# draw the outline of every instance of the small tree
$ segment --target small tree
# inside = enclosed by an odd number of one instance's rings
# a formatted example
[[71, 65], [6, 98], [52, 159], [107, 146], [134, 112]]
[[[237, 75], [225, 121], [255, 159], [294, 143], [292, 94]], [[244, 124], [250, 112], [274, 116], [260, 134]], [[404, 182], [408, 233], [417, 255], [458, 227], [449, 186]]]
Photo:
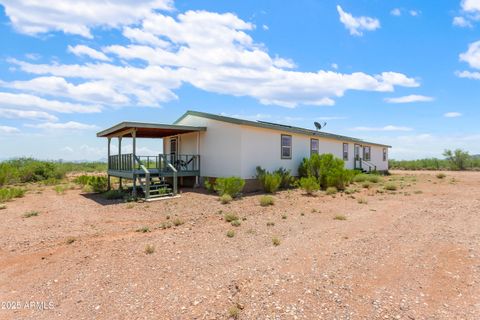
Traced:
[[461, 149], [457, 149], [453, 151], [446, 149], [443, 154], [450, 163], [451, 167], [454, 169], [461, 170], [465, 170], [471, 157], [468, 152], [464, 151]]

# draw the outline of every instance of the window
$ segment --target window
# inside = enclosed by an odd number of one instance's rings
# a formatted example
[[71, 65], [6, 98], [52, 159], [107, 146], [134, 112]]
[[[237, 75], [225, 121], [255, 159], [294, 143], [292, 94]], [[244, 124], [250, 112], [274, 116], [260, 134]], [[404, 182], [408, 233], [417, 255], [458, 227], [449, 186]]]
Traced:
[[310, 142], [310, 155], [315, 154], [319, 154], [319, 141], [318, 139], [314, 139], [312, 138]]
[[387, 148], [383, 148], [383, 161], [387, 161]]
[[348, 143], [343, 143], [343, 160], [346, 161], [348, 160], [348, 145], [349, 147]]
[[281, 138], [281, 159], [291, 159], [292, 157], [292, 136], [288, 135], [283, 135], [282, 133]]
[[371, 160], [371, 155], [370, 148], [369, 146], [365, 146], [363, 152], [364, 150], [364, 160], [369, 161]]
[[357, 144], [355, 144], [354, 147], [354, 158], [355, 160], [359, 160], [360, 158], [360, 148], [361, 146]]

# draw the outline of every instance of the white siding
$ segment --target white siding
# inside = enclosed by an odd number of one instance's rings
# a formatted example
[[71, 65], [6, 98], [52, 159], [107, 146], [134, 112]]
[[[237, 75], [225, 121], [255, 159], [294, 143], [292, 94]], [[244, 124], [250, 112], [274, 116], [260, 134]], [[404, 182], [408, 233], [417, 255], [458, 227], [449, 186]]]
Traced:
[[[277, 169], [281, 167], [291, 170], [293, 175], [297, 175], [298, 167], [303, 158], [310, 156], [310, 138], [319, 139], [319, 154], [330, 153], [343, 160], [343, 143], [348, 143], [348, 159], [345, 163], [345, 168], [354, 169], [354, 142], [344, 141], [315, 136], [305, 135], [264, 128], [260, 128], [244, 125], [239, 125], [192, 115], [188, 115], [177, 124], [183, 125], [200, 126], [208, 127], [206, 131], [200, 133], [200, 141], [201, 175], [210, 177], [233, 176], [239, 176], [246, 179], [254, 178], [256, 173], [255, 166], [260, 166], [270, 171]], [[197, 132], [179, 136], [179, 154], [197, 154]], [[371, 146], [371, 163], [377, 166], [377, 170], [388, 170], [388, 161], [383, 161], [383, 147], [377, 146]], [[292, 159], [281, 159], [281, 134], [286, 134], [292, 136]], [[165, 137], [165, 153], [169, 153], [169, 139]], [[363, 144], [360, 148], [360, 156], [363, 156]]]
[[[209, 177], [234, 176], [241, 176], [241, 127], [237, 125], [221, 121], [214, 120], [206, 118], [189, 115], [178, 124], [182, 125], [201, 126], [207, 127], [206, 131], [200, 133], [200, 151], [201, 175]], [[189, 134], [187, 137], [186, 133], [182, 138], [182, 142], [180, 147], [181, 153], [186, 153], [187, 149], [184, 150], [182, 144], [189, 146], [195, 145], [194, 154], [196, 153], [196, 135]]]

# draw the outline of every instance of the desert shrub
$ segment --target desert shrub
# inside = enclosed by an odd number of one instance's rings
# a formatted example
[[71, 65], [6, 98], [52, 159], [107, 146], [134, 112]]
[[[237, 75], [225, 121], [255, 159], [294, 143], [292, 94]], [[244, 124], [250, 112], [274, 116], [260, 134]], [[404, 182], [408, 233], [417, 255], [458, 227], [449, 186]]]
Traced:
[[262, 168], [258, 166], [257, 165], [256, 172], [256, 177], [259, 181], [263, 188], [265, 192], [270, 193], [274, 193], [278, 190], [281, 185], [282, 181], [282, 176], [279, 174], [275, 173], [271, 173]]
[[123, 191], [121, 190], [111, 190], [104, 192], [102, 195], [102, 197], [108, 200], [114, 200], [123, 199], [125, 195]]
[[233, 199], [229, 194], [222, 194], [224, 195], [220, 196], [220, 201], [222, 204], [226, 204], [230, 203]]
[[231, 222], [231, 225], [237, 227], [241, 225], [241, 222], [239, 220], [235, 220]]
[[265, 207], [266, 206], [274, 205], [274, 198], [271, 196], [269, 196], [265, 195], [260, 198], [260, 205]]
[[324, 154], [320, 155], [316, 154], [312, 154], [310, 158], [304, 158], [301, 163], [298, 170], [300, 177], [315, 177], [318, 181], [322, 189], [325, 189], [330, 186], [334, 186], [339, 189], [342, 190], [351, 182], [357, 171], [349, 170], [344, 168], [344, 161], [331, 154]]
[[341, 169], [337, 168], [332, 170], [326, 174], [326, 187], [334, 187], [338, 189], [339, 190], [345, 190], [345, 187], [350, 184], [353, 178], [356, 173], [355, 171], [342, 168]]
[[342, 221], [347, 219], [345, 215], [337, 214], [339, 215], [334, 215], [336, 216], [332, 219], [337, 220], [338, 220]]
[[3, 210], [7, 208], [6, 204], [4, 204], [0, 203], [0, 210]]
[[446, 159], [450, 164], [451, 168], [457, 170], [465, 170], [467, 167], [468, 162], [469, 162], [471, 157], [470, 157], [469, 153], [460, 149], [457, 149], [453, 151], [451, 150], [445, 150], [443, 154], [446, 158]]
[[145, 253], [148, 254], [153, 254], [155, 252], [155, 248], [154, 246], [149, 244], [150, 245], [146, 245], [145, 248]]
[[291, 188], [294, 182], [294, 178], [291, 174], [291, 171], [282, 167], [281, 167], [273, 172], [273, 173], [279, 175], [281, 178], [280, 188], [285, 189]]
[[[108, 181], [107, 177], [103, 176], [95, 176], [83, 175], [74, 179], [74, 182], [79, 184], [85, 187], [89, 186], [93, 192], [103, 192], [107, 189]], [[90, 188], [84, 188], [86, 189], [84, 190], [88, 189]]]
[[37, 211], [29, 211], [23, 214], [24, 219], [25, 218], [28, 218], [38, 216], [39, 214], [39, 212]]
[[338, 191], [336, 187], [328, 187], [326, 190], [326, 194], [329, 195], [333, 195], [337, 193]]
[[142, 227], [136, 230], [136, 232], [142, 233], [146, 233], [150, 232], [150, 228], [145, 226], [146, 227]]
[[316, 178], [312, 176], [308, 176], [310, 177], [302, 177], [298, 182], [299, 187], [303, 190], [308, 194], [310, 195], [319, 190], [320, 188], [320, 186]]
[[346, 195], [347, 193], [348, 195], [353, 194], [357, 192], [358, 192], [358, 190], [354, 188], [348, 188], [344, 191]]
[[229, 308], [228, 313], [228, 317], [232, 319], [237, 319], [239, 318], [240, 310], [237, 306], [233, 306]]
[[239, 196], [245, 184], [245, 180], [240, 178], [241, 177], [229, 177], [227, 178], [217, 178], [216, 181], [214, 188], [219, 194], [221, 196], [225, 194], [227, 194], [235, 198], [235, 197]]
[[178, 218], [175, 218], [172, 222], [174, 226], [179, 226], [184, 224], [185, 223], [182, 219]]
[[272, 240], [272, 244], [275, 246], [279, 246], [280, 244], [281, 243], [279, 238], [277, 237], [273, 237]]
[[398, 188], [396, 184], [392, 182], [387, 182], [384, 187], [386, 190], [393, 191], [397, 190], [397, 188]]
[[66, 244], [73, 244], [76, 240], [76, 238], [74, 237], [68, 237], [66, 240]]
[[446, 176], [446, 174], [444, 173], [439, 173], [435, 176], [439, 179], [444, 179]]
[[238, 220], [239, 218], [236, 214], [232, 213], [226, 213], [224, 216], [225, 221], [227, 222], [231, 222], [235, 220]]
[[61, 195], [65, 194], [66, 189], [65, 186], [61, 185], [58, 185], [54, 187], [55, 192], [59, 195]]
[[18, 198], [23, 197], [26, 191], [25, 189], [19, 188], [1, 188], [0, 191], [0, 203], [8, 201], [14, 198]]
[[235, 231], [233, 230], [228, 230], [226, 234], [227, 237], [232, 238], [234, 237], [235, 233]]
[[56, 181], [63, 179], [68, 172], [78, 172], [82, 171], [87, 172], [98, 171], [102, 171], [106, 170], [106, 163], [96, 162], [85, 162], [81, 163], [53, 161], [42, 161], [29, 158], [19, 158], [17, 159], [8, 160], [0, 163], [0, 186], [14, 183], [39, 182], [47, 180]]
[[204, 182], [204, 187], [205, 187], [207, 191], [212, 192], [212, 193], [215, 192], [215, 180], [206, 179]]
[[367, 189], [371, 188], [371, 183], [369, 181], [365, 181], [362, 183], [362, 187], [364, 188], [368, 188]]
[[367, 200], [364, 198], [360, 198], [356, 201], [360, 204], [368, 204], [368, 200]]

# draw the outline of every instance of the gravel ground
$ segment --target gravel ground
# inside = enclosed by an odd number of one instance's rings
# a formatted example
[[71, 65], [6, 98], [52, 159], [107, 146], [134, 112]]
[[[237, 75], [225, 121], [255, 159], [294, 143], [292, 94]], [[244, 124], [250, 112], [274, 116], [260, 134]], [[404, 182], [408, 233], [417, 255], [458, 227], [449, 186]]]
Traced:
[[[42, 191], [31, 191], [23, 198], [7, 203], [7, 208], [0, 211], [0, 283], [1, 319], [227, 319], [238, 312], [238, 319], [480, 319], [480, 172], [448, 173], [445, 179], [438, 179], [435, 172], [396, 172], [390, 177], [399, 188], [396, 192], [383, 192], [382, 182], [368, 189], [357, 186], [358, 192], [351, 195], [338, 194], [333, 197], [320, 193], [315, 197], [305, 196], [300, 190], [282, 191], [275, 195], [275, 205], [266, 208], [259, 205], [260, 194], [249, 195], [223, 206], [216, 196], [186, 189], [180, 198], [154, 202], [129, 204], [102, 200], [98, 195], [85, 195], [79, 190], [70, 190], [59, 196], [49, 186]], [[224, 213], [236, 213], [242, 225], [236, 227], [224, 221]], [[22, 214], [33, 209], [40, 214], [26, 219]], [[176, 222], [184, 224], [163, 229], [162, 224]], [[230, 229], [236, 232], [231, 238], [226, 235]], [[280, 245], [273, 245], [273, 238], [279, 239]], [[135, 231], [148, 226], [149, 232]], [[333, 219], [342, 214], [347, 220]], [[145, 253], [148, 245], [153, 253]]]

